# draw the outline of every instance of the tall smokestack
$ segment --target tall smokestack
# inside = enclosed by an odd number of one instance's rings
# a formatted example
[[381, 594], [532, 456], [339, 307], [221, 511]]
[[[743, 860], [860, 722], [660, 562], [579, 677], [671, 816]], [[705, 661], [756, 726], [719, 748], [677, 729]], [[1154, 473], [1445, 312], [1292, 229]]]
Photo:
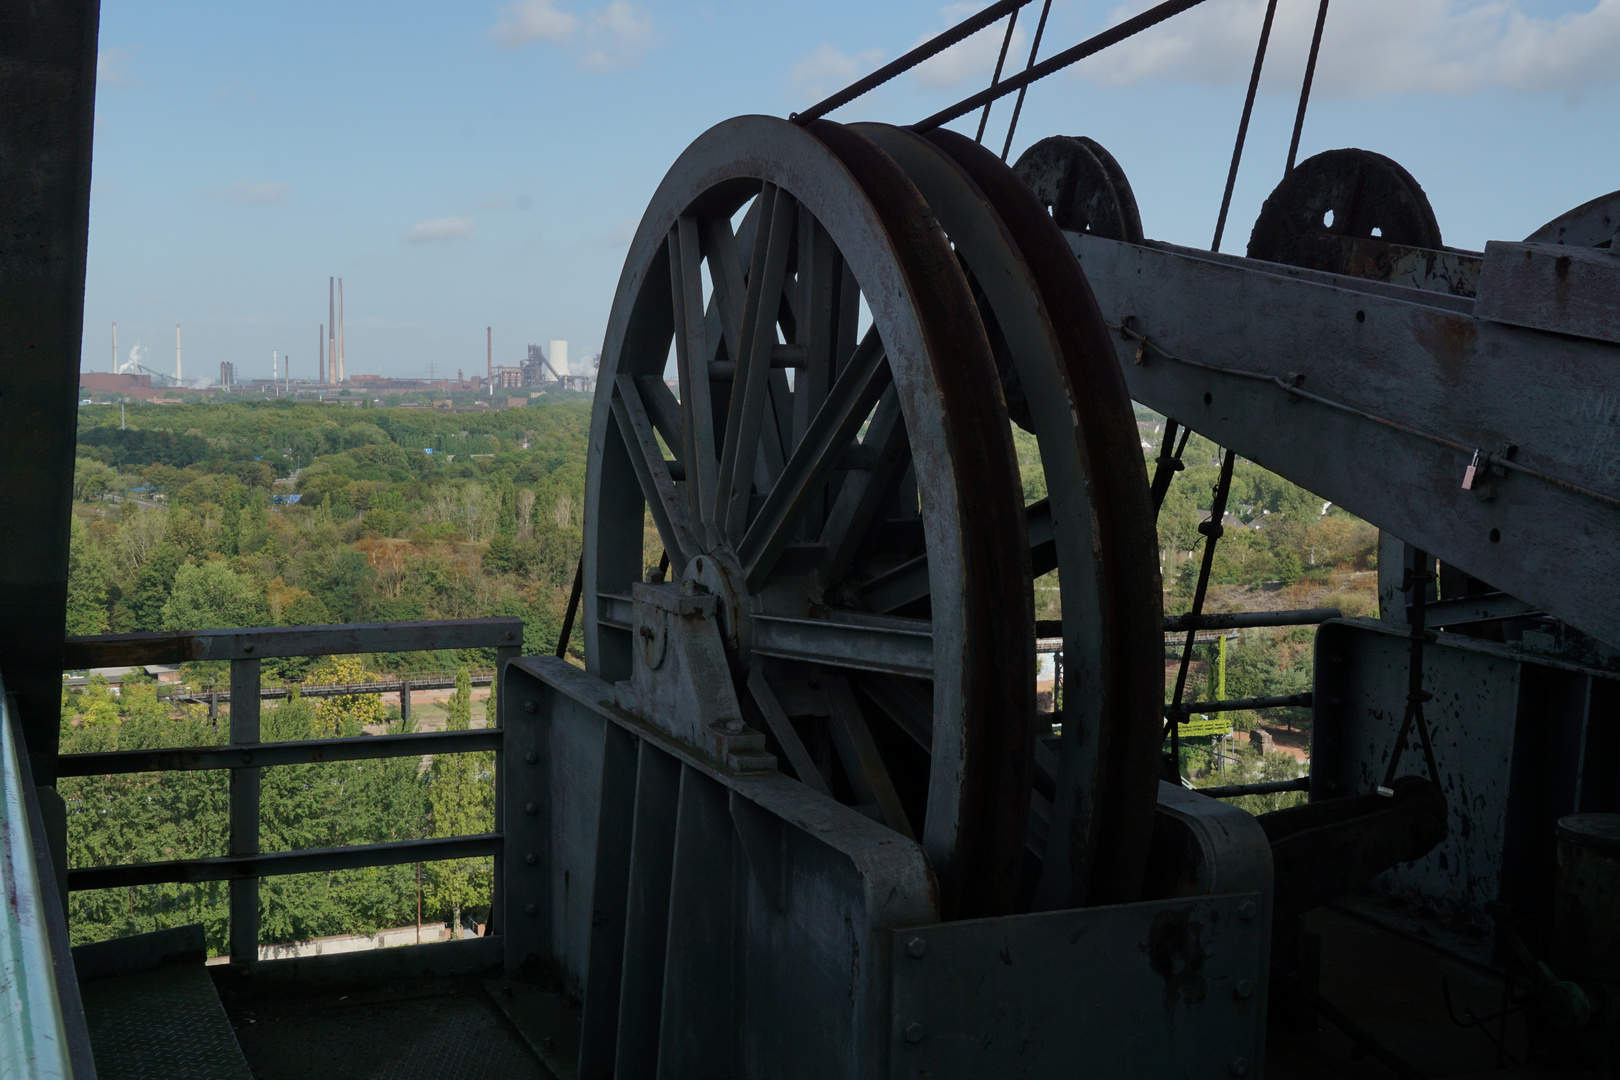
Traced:
[[344, 343], [343, 290], [343, 279], [338, 279], [338, 324], [337, 337], [338, 359], [338, 382], [346, 382], [346, 353]]
[[177, 383], [181, 383], [183, 379], [182, 369], [181, 348], [181, 328], [178, 323], [176, 326], [176, 367], [175, 378]]
[[112, 364], [111, 371], [116, 373], [118, 366], [118, 352], [116, 322], [112, 322]]
[[328, 374], [332, 382], [336, 382], [337, 372], [337, 366], [335, 300], [335, 278], [329, 276], [329, 319], [327, 325], [328, 365]]
[[272, 388], [273, 392], [278, 389], [279, 376], [278, 363], [278, 352], [273, 349], [272, 372]]
[[492, 382], [493, 378], [492, 349], [492, 327], [486, 327], [487, 380]]
[[324, 384], [326, 380], [325, 376], [326, 372], [325, 343], [325, 326], [321, 325], [318, 337], [319, 350], [318, 369], [318, 380], [319, 384]]

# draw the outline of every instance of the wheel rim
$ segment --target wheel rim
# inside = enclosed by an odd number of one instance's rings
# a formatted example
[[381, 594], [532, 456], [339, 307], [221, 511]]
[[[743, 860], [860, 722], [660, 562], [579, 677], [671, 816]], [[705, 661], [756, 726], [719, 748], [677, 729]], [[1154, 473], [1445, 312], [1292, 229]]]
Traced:
[[1441, 247], [1440, 229], [1425, 193], [1409, 172], [1392, 159], [1367, 150], [1351, 148], [1322, 152], [1302, 162], [1282, 180], [1265, 201], [1251, 234], [1247, 257], [1325, 271], [1337, 271], [1341, 237], [1373, 238], [1392, 244], [1430, 249]]
[[1019, 177], [982, 147], [949, 131], [924, 137], [886, 125], [857, 125], [907, 171], [944, 227], [979, 290], [981, 313], [991, 333], [1009, 404], [1027, 402], [1020, 424], [1037, 436], [1050, 497], [1031, 507], [1032, 521], [1043, 519], [1052, 541], [1035, 550], [1033, 573], [1060, 569], [1066, 678], [1062, 741], [1058, 761], [1049, 763], [1055, 790], [1037, 908], [1135, 899], [1141, 877], [1155, 799], [1163, 666], [1151, 662], [1158, 645], [1159, 587], [1151, 511], [1128, 398], [1101, 316], [1060, 233]]
[[[790, 768], [867, 811], [920, 840], [936, 870], [946, 917], [1009, 911], [1025, 826], [1033, 704], [1032, 642], [1006, 631], [1009, 607], [1028, 618], [1029, 579], [1015, 459], [1000, 413], [993, 364], [962, 275], [915, 189], [867, 142], [826, 121], [807, 130], [771, 117], [741, 117], [707, 131], [672, 166], [644, 216], [622, 275], [601, 360], [587, 480], [584, 629], [590, 670], [612, 682], [630, 672], [630, 636], [610, 611], [641, 573], [642, 506], [650, 507], [674, 571], [726, 596], [724, 625], [736, 680], [761, 727], [774, 732]], [[673, 340], [680, 390], [678, 400], [661, 381]], [[863, 299], [873, 326], [857, 336]], [[798, 708], [784, 740], [777, 724]], [[665, 462], [658, 437], [678, 456]]]

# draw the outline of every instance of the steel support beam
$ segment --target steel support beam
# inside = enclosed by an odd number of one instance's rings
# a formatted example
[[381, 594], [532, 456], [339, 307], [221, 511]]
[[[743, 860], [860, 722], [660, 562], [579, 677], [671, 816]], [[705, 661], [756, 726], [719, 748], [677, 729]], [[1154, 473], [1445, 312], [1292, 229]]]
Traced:
[[64, 636], [71, 497], [84, 293], [99, 9], [96, 0], [41, 0], [0, 6], [0, 296], [0, 472], [6, 479], [0, 494], [0, 673], [17, 700], [28, 749], [35, 757], [38, 783], [55, 783], [48, 766], [58, 744], [61, 654]]
[[[1266, 264], [1073, 235], [1069, 238], [1114, 335], [1133, 398], [1471, 574], [1607, 643], [1620, 641], [1620, 508], [1620, 346], [1476, 319], [1469, 300], [1307, 271], [1276, 273]], [[1474, 449], [1510, 455], [1509, 466], [1487, 469], [1470, 490], [1461, 486]]]

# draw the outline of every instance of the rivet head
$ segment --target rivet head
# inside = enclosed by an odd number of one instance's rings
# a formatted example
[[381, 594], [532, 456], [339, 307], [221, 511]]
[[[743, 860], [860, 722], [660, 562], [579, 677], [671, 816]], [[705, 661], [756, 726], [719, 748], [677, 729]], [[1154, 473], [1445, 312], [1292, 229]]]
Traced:
[[531, 714], [537, 713], [538, 709], [538, 703], [533, 700], [528, 700], [524, 702], [523, 707], [524, 711]]
[[242, 648], [244, 653], [252, 653], [255, 649], [255, 645], [252, 643], [245, 643]]
[[537, 814], [538, 810], [537, 804], [530, 802], [525, 804], [524, 809], [525, 813], [532, 816]]
[[1228, 1069], [1229, 1073], [1235, 1076], [1245, 1076], [1249, 1071], [1249, 1064], [1246, 1058], [1239, 1056], [1232, 1059], [1228, 1065]]
[[1239, 916], [1245, 921], [1252, 920], [1258, 915], [1258, 908], [1254, 901], [1245, 901], [1240, 904], [1238, 911]]
[[1254, 991], [1254, 984], [1249, 980], [1240, 980], [1233, 986], [1233, 993], [1236, 998], [1241, 999], [1247, 999], [1251, 997]]
[[923, 1026], [919, 1023], [912, 1023], [904, 1029], [904, 1037], [907, 1042], [915, 1044], [923, 1040], [924, 1034]]
[[531, 852], [526, 854], [525, 861], [528, 865], [533, 866], [538, 863], [538, 857], [536, 853]]
[[525, 911], [527, 915], [532, 917], [538, 915], [538, 908], [536, 904], [531, 903], [526, 906]]
[[525, 762], [532, 765], [537, 763], [538, 757], [537, 753], [531, 750], [525, 753], [524, 758]]
[[907, 942], [906, 951], [909, 956], [913, 958], [920, 958], [926, 953], [927, 947], [927, 942], [919, 937], [913, 937]]
[[242, 755], [242, 760], [243, 764], [250, 764], [252, 761], [252, 752], [244, 752]]

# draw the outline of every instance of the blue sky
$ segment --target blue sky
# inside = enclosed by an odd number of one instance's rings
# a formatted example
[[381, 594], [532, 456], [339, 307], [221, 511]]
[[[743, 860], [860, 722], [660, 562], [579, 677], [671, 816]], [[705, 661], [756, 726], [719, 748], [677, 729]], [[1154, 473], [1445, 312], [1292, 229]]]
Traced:
[[[526, 343], [567, 338], [574, 358], [598, 350], [628, 240], [651, 193], [675, 156], [702, 130], [730, 115], [800, 109], [980, 6], [932, 2], [696, 3], [650, 0], [521, 0], [515, 3], [336, 2], [263, 5], [103, 1], [83, 369], [108, 370], [112, 321], [124, 356], [138, 343], [149, 366], [172, 370], [174, 324], [183, 324], [187, 374], [215, 374], [222, 359], [237, 363], [239, 377], [268, 377], [273, 349], [290, 356], [294, 376], [313, 376], [329, 274], [345, 278], [348, 371], [413, 376], [484, 368], [484, 326], [493, 326], [497, 362], [516, 362]], [[1449, 245], [1478, 248], [1489, 238], [1518, 239], [1561, 210], [1620, 187], [1620, 0], [1333, 0], [1301, 154], [1357, 145], [1395, 157], [1425, 186]], [[1048, 134], [1089, 134], [1115, 153], [1133, 183], [1149, 237], [1208, 246], [1263, 10], [1263, 0], [1209, 0], [1203, 7], [1031, 89], [1012, 152]], [[1241, 252], [1260, 203], [1280, 176], [1316, 0], [1282, 0], [1223, 250]], [[983, 86], [1001, 37], [984, 34], [834, 116], [908, 123]], [[1056, 0], [1041, 53], [1046, 56], [1149, 5]], [[997, 107], [986, 140], [999, 147], [1010, 107]]]

